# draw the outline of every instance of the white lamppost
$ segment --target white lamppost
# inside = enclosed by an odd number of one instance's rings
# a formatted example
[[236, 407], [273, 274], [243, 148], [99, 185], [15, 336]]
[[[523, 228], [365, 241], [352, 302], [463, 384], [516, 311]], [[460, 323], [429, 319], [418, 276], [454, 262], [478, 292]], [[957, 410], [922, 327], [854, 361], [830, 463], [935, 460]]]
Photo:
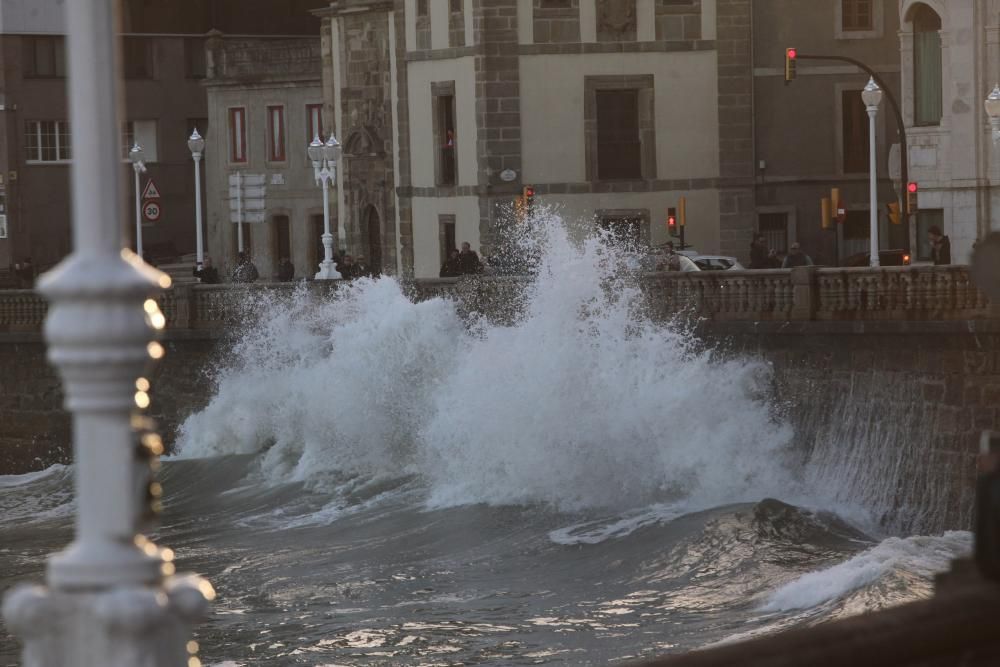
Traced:
[[[198, 664], [190, 631], [214, 593], [207, 581], [174, 575], [173, 551], [158, 546], [140, 533], [146, 511], [157, 512], [161, 487], [150, 478], [152, 460], [162, 453], [162, 443], [136, 411], [148, 406], [150, 384], [147, 373], [150, 362], [163, 356], [164, 350], [152, 335], [166, 323], [154, 296], [170, 286], [170, 277], [143, 263], [139, 256], [122, 247], [120, 117], [122, 84], [117, 75], [118, 0], [74, 0], [65, 4], [68, 45], [70, 120], [78, 157], [72, 164], [73, 253], [40, 279], [39, 290], [51, 302], [44, 326], [49, 359], [58, 370], [65, 388], [65, 407], [71, 412], [76, 501], [73, 543], [46, 561], [46, 586], [20, 585], [5, 594], [2, 612], [8, 630], [23, 639], [22, 663], [26, 667], [173, 667]], [[133, 165], [141, 164], [134, 146]]]
[[1000, 83], [994, 87], [994, 88], [985, 101], [985, 109], [990, 121], [992, 129], [992, 135], [994, 144], [1000, 143]]
[[336, 182], [336, 163], [340, 153], [340, 144], [332, 134], [324, 144], [317, 134], [309, 145], [307, 151], [314, 168], [314, 174], [317, 184], [322, 186], [323, 192], [324, 222], [324, 232], [321, 238], [324, 248], [324, 258], [315, 276], [316, 280], [341, 279], [341, 275], [336, 269], [333, 259], [333, 237], [330, 231], [329, 188], [331, 184]]
[[877, 194], [876, 130], [876, 117], [883, 93], [872, 77], [862, 92], [862, 98], [869, 116], [870, 156], [870, 267], [879, 267], [878, 213]]
[[143, 257], [142, 240], [142, 224], [141, 201], [140, 174], [146, 172], [146, 167], [142, 159], [143, 148], [135, 142], [129, 152], [129, 157], [134, 171], [135, 193], [135, 213], [136, 235], [136, 252], [139, 257]]
[[202, 268], [204, 256], [203, 249], [202, 214], [200, 177], [200, 164], [203, 154], [205, 146], [205, 140], [198, 132], [197, 128], [195, 128], [187, 143], [193, 159], [195, 167], [196, 227], [196, 263], [199, 270]]

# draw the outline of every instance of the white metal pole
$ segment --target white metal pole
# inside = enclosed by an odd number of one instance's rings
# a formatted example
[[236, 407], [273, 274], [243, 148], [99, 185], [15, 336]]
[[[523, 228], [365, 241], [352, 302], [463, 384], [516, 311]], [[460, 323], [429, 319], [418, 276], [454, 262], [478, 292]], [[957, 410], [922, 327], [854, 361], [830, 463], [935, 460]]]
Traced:
[[203, 244], [202, 213], [200, 176], [200, 167], [201, 155], [197, 153], [194, 157], [195, 170], [196, 222], [196, 261], [199, 268], [201, 268], [204, 259]]
[[870, 267], [880, 267], [879, 250], [878, 210], [877, 197], [877, 173], [876, 150], [876, 123], [877, 107], [868, 107], [870, 138]]
[[330, 203], [329, 190], [330, 180], [328, 175], [325, 173], [322, 179], [323, 185], [324, 231], [322, 240], [324, 247], [324, 264], [328, 266], [332, 263], [333, 257], [333, 238], [330, 229]]
[[143, 257], [142, 238], [141, 194], [140, 185], [140, 169], [138, 164], [133, 164], [135, 188], [135, 213], [136, 235], [136, 252], [139, 257]]
[[154, 490], [140, 464], [163, 448], [158, 438], [150, 432], [139, 438], [132, 428], [133, 412], [148, 403], [148, 381], [142, 377], [151, 359], [162, 357], [163, 347], [151, 340], [154, 329], [163, 328], [164, 318], [152, 297], [171, 283], [169, 277], [144, 264], [139, 256], [123, 248], [119, 141], [118, 0], [73, 0], [67, 3], [70, 120], [78, 157], [72, 166], [74, 252], [40, 280], [39, 290], [51, 302], [44, 329], [50, 361], [58, 368], [65, 387], [65, 405], [72, 415], [77, 506], [75, 538], [68, 548], [47, 560], [46, 587], [20, 586], [6, 594], [2, 611], [8, 628], [24, 640], [24, 667], [123, 667], [127, 665], [166, 667], [187, 664], [189, 627], [204, 610], [212, 588], [201, 579], [173, 577], [172, 551], [161, 549], [137, 532], [147, 489]]
[[241, 172], [236, 172], [237, 188], [237, 216], [238, 238], [238, 248], [239, 252], [244, 252], [244, 247], [243, 230], [242, 226], [243, 222], [242, 195], [242, 176]]

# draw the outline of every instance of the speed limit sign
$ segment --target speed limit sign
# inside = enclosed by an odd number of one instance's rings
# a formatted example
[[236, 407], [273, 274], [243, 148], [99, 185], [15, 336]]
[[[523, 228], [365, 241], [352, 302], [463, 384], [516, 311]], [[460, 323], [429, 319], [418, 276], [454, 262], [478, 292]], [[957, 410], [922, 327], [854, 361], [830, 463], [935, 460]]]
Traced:
[[157, 222], [160, 218], [162, 214], [162, 208], [160, 203], [155, 200], [145, 201], [142, 208], [143, 218], [148, 222]]

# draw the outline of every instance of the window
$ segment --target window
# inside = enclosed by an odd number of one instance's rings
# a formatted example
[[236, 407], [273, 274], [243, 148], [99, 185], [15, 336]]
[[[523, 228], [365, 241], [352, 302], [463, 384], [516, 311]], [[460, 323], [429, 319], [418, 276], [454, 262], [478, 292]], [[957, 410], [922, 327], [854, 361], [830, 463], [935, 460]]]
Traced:
[[311, 142], [315, 136], [325, 141], [323, 121], [323, 104], [311, 104], [306, 106], [307, 122], [307, 142]]
[[8, 231], [7, 218], [6, 214], [0, 214], [0, 239], [4, 239], [8, 238]]
[[597, 129], [597, 176], [601, 180], [638, 179], [642, 177], [642, 155], [639, 131], [639, 94], [637, 90], [597, 90], [596, 95]]
[[127, 121], [122, 127], [122, 158], [127, 160], [132, 146], [136, 143], [143, 149], [142, 158], [145, 163], [152, 163], [157, 161], [157, 125], [155, 120], [145, 120], [141, 121]]
[[447, 214], [448, 215], [441, 214], [439, 218], [440, 263], [443, 264], [448, 258], [450, 253], [453, 249], [457, 249], [456, 240], [456, 219], [455, 215]]
[[568, 9], [572, 7], [571, 0], [541, 0], [540, 7], [542, 9]]
[[936, 226], [940, 229], [944, 230], [944, 213], [942, 209], [919, 209], [916, 215], [917, 235], [917, 260], [932, 260], [932, 255], [930, 243], [928, 237], [928, 231], [931, 226]]
[[759, 213], [758, 224], [759, 235], [764, 235], [768, 249], [772, 249], [778, 252], [787, 252], [788, 246], [788, 214], [781, 212]]
[[185, 63], [186, 77], [194, 79], [204, 79], [207, 75], [206, 44], [206, 40], [198, 38], [188, 38], [184, 40], [185, 58]]
[[598, 219], [598, 227], [609, 232], [609, 240], [617, 247], [626, 251], [635, 252], [648, 243], [648, 224], [644, 230], [644, 220], [640, 217], [625, 215], [620, 216], [604, 215]]
[[242, 107], [229, 108], [230, 152], [230, 162], [239, 163], [247, 162], [246, 129], [246, 109]]
[[870, 155], [869, 136], [869, 119], [865, 105], [862, 99], [860, 90], [842, 91], [842, 139], [843, 173], [847, 174], [856, 173], [867, 173]]
[[461, 13], [463, 10], [463, 0], [450, 0], [450, 13]]
[[417, 0], [417, 17], [426, 17], [429, 13], [428, 0]]
[[147, 79], [153, 77], [152, 50], [152, 43], [148, 38], [134, 37], [124, 37], [123, 42], [123, 70], [126, 78], [139, 79]]
[[25, 65], [24, 69], [26, 77], [49, 78], [60, 78], [65, 77], [65, 41], [63, 37], [25, 37]]
[[435, 145], [435, 183], [440, 186], [453, 186], [457, 184], [457, 160], [456, 153], [457, 147], [456, 124], [455, 81], [433, 82], [431, 88], [434, 124], [433, 128]]
[[284, 106], [267, 106], [268, 129], [267, 133], [268, 143], [268, 160], [274, 162], [280, 162], [286, 160], [285, 149]]
[[26, 162], [62, 162], [71, 160], [71, 143], [68, 123], [64, 121], [27, 121], [26, 126], [25, 140]]
[[943, 108], [942, 81], [941, 18], [925, 4], [916, 5], [913, 16], [914, 40], [914, 114], [915, 124], [919, 126], [932, 126], [940, 124]]
[[841, 0], [842, 20], [842, 30], [845, 32], [852, 32], [871, 31], [875, 30], [874, 11], [873, 0]]

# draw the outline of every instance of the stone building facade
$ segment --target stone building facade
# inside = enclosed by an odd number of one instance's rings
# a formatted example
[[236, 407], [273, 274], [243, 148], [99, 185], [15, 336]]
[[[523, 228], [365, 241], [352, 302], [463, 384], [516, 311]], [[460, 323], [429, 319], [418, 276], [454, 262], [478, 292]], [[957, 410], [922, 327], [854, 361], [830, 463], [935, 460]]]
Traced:
[[899, 44], [903, 86], [902, 103], [909, 141], [910, 177], [919, 184], [919, 211], [914, 227], [915, 255], [926, 258], [930, 255], [925, 231], [934, 224], [951, 237], [953, 261], [967, 263], [974, 243], [991, 230], [1000, 229], [1000, 195], [996, 186], [1000, 173], [1000, 155], [992, 141], [989, 121], [984, 108], [984, 100], [1000, 78], [1000, 3], [995, 0], [899, 0], [896, 7], [900, 23]]
[[350, 252], [381, 260], [383, 271], [436, 276], [448, 246], [467, 241], [488, 255], [494, 249], [497, 229], [526, 185], [534, 186], [537, 203], [557, 207], [579, 236], [605, 225], [653, 245], [667, 241], [666, 210], [687, 198], [687, 241], [703, 252], [745, 253], [754, 224], [749, 0], [490, 0], [338, 0], [315, 13], [323, 19], [323, 89], [336, 133], [345, 147], [336, 201]]
[[[208, 117], [205, 87], [205, 36], [211, 28], [242, 35], [305, 34], [315, 37], [320, 22], [308, 11], [326, 3], [322, 0], [205, 0], [186, 4], [182, 12], [173, 0], [122, 0], [125, 120], [122, 142], [137, 141], [143, 146], [148, 169], [143, 181], [151, 177], [161, 193], [162, 215], [160, 221], [142, 226], [144, 247], [154, 259], [193, 253], [196, 244], [193, 163], [185, 141], [196, 124], [207, 135], [206, 166], [213, 162], [214, 131], [226, 124], [205, 126]], [[67, 67], [64, 56], [65, 0], [0, 0], [0, 209], [0, 275], [29, 255], [41, 270], [58, 263], [70, 250], [69, 161], [82, 157], [73, 154], [66, 95]], [[132, 169], [122, 153], [122, 207], [130, 213], [122, 244], [134, 244]]]
[[[866, 64], [889, 86], [879, 111], [876, 125], [880, 246], [885, 249], [910, 247], [906, 227], [889, 223], [886, 204], [899, 198], [901, 184], [892, 181], [888, 167], [891, 147], [900, 141], [888, 94], [901, 101], [898, 21], [895, 0], [824, 0], [805, 3], [798, 0], [755, 0], [753, 20], [754, 94], [753, 102], [754, 138], [752, 166], [755, 185], [756, 227], [764, 234], [770, 247], [785, 250], [796, 241], [816, 262], [836, 266], [852, 254], [869, 252], [870, 213], [868, 155], [868, 115], [859, 95], [870, 77], [851, 64], [833, 58], [848, 57]], [[832, 188], [839, 188], [848, 220], [823, 230], [821, 200], [830, 197]], [[831, 59], [814, 60], [799, 57], [795, 81], [785, 84], [784, 67], [785, 48], [796, 48], [800, 56], [825, 56]], [[898, 161], [898, 148], [892, 152]]]
[[[250, 254], [263, 279], [274, 276], [281, 258], [291, 259], [298, 277], [312, 277], [324, 255], [320, 240], [324, 225], [322, 200], [306, 150], [314, 135], [325, 135], [325, 124], [330, 113], [325, 109], [320, 75], [321, 43], [318, 37], [268, 39], [252, 38], [227, 38], [217, 34], [208, 40], [206, 87], [209, 125], [222, 131], [213, 133], [212, 150], [207, 159], [206, 181], [208, 253], [223, 272], [232, 272], [242, 237], [242, 249]], [[331, 232], [338, 236], [336, 208], [332, 208]], [[238, 176], [241, 190], [237, 199], [235, 182]], [[242, 220], [242, 231], [235, 221]]]

